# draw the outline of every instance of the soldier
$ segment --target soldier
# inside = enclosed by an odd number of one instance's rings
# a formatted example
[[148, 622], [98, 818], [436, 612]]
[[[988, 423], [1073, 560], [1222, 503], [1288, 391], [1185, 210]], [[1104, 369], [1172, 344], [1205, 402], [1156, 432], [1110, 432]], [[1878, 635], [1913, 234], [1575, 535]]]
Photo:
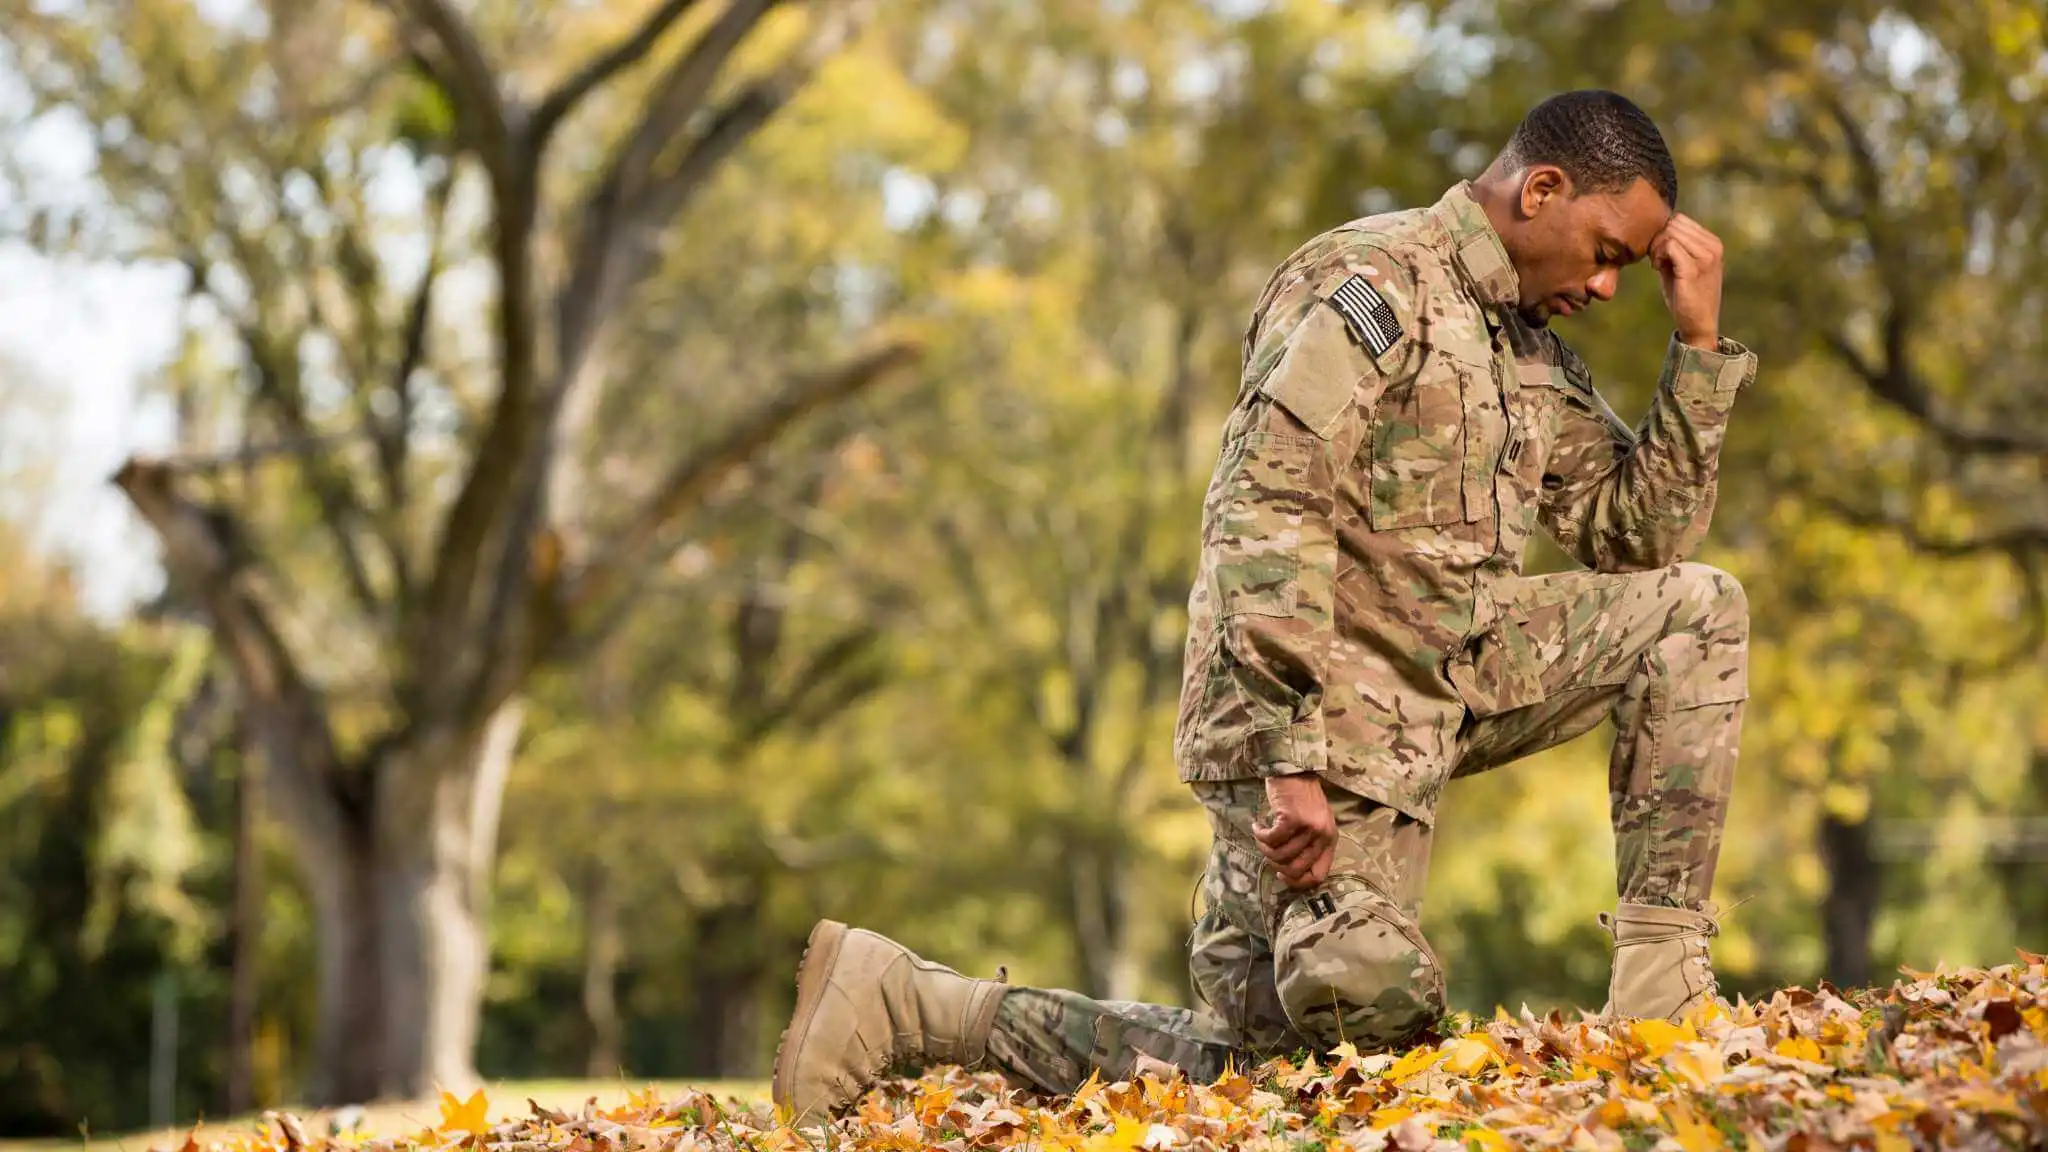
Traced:
[[[1723, 246], [1706, 228], [1677, 212], [1678, 180], [1660, 131], [1634, 103], [1607, 91], [1572, 91], [1536, 106], [1483, 174], [1448, 189], [1434, 205], [1353, 220], [1308, 241], [1273, 273], [1246, 332], [1242, 379], [1205, 500], [1175, 747], [1180, 773], [1208, 814], [1213, 834], [1189, 965], [1205, 1011], [1114, 1001], [965, 977], [871, 933], [821, 921], [799, 968], [796, 1010], [776, 1057], [773, 1096], [800, 1120], [818, 1120], [859, 1096], [887, 1066], [911, 1060], [989, 1068], [1048, 1093], [1168, 1067], [1207, 1082], [1226, 1065], [1298, 1049], [1399, 1047], [1444, 1011], [1444, 971], [1417, 923], [1438, 798], [1445, 782], [1508, 763], [1615, 720], [1609, 784], [1619, 887], [1605, 1015], [1676, 1019], [1718, 995], [1707, 949], [1718, 911], [1708, 901], [1733, 774], [1746, 687], [1747, 613], [1741, 588], [1728, 574], [1687, 560], [1709, 529], [1726, 417], [1755, 374], [1754, 354], [1719, 333]], [[1614, 297], [1622, 268], [1649, 259], [1675, 326], [1651, 408], [1634, 430], [1615, 415], [1549, 322]], [[1522, 556], [1537, 524], [1590, 571], [1523, 577]]]

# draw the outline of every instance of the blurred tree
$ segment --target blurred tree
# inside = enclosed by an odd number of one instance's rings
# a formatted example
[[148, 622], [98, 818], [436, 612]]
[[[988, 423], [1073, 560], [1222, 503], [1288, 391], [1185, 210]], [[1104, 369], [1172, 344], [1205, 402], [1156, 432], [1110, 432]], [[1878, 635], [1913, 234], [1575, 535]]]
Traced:
[[[612, 376], [604, 353], [609, 333], [679, 241], [670, 229], [736, 153], [846, 41], [865, 14], [860, 3], [663, 2], [585, 19], [524, 4], [466, 12], [436, 0], [393, 0], [387, 13], [348, 3], [269, 5], [210, 18], [180, 0], [141, 0], [60, 12], [12, 0], [6, 61], [33, 89], [39, 113], [78, 117], [93, 135], [95, 194], [82, 206], [25, 201], [29, 235], [86, 239], [108, 256], [175, 261], [190, 269], [190, 323], [225, 348], [214, 353], [238, 386], [219, 402], [226, 449], [216, 457], [129, 461], [116, 481], [159, 536], [173, 584], [203, 611], [237, 677], [248, 732], [293, 835], [320, 930], [320, 1025], [314, 1051], [314, 1100], [356, 1099], [468, 1082], [486, 962], [486, 896], [502, 787], [519, 734], [528, 674], [611, 621], [670, 525], [733, 467], [806, 411], [860, 389], [910, 358], [912, 345], [883, 334], [837, 364], [801, 371], [714, 436], [697, 432], [603, 540], [589, 535], [578, 489], [590, 418]], [[324, 557], [294, 547], [274, 566], [252, 509], [204, 492], [207, 475], [253, 457], [276, 457], [292, 469], [280, 514], [325, 537]], [[295, 603], [284, 578], [292, 562], [333, 564], [341, 593]], [[600, 41], [556, 78], [547, 38]], [[453, 319], [476, 308], [491, 318], [481, 326]], [[838, 314], [842, 339], [862, 323]]]

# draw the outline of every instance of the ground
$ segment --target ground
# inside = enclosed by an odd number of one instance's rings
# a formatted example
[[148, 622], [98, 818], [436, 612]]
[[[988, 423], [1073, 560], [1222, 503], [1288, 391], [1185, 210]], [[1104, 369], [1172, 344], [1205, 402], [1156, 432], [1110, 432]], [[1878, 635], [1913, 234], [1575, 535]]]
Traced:
[[1272, 1152], [1458, 1152], [1521, 1147], [1695, 1152], [1721, 1148], [1874, 1150], [2048, 1148], [2048, 958], [2021, 951], [2018, 962], [1996, 968], [1905, 973], [1888, 988], [1840, 992], [1826, 985], [1782, 990], [1766, 1001], [1707, 1011], [1680, 1024], [1498, 1014], [1491, 1020], [1456, 1017], [1424, 1043], [1401, 1053], [1361, 1054], [1350, 1048], [1228, 1072], [1211, 1085], [1145, 1076], [1129, 1084], [1092, 1081], [1070, 1097], [1047, 1099], [1007, 1090], [997, 1076], [937, 1068], [920, 1079], [887, 1082], [824, 1132], [779, 1124], [759, 1085], [609, 1087], [594, 1107], [586, 1085], [507, 1086], [465, 1099], [451, 1097], [374, 1116], [369, 1132], [330, 1138], [322, 1118], [289, 1116], [127, 1145], [137, 1152], [310, 1152], [792, 1152], [849, 1148], [854, 1152], [1213, 1152], [1224, 1148]]
[[[594, 1096], [600, 1110], [627, 1106], [635, 1094], [651, 1090], [669, 1098], [693, 1090], [746, 1101], [767, 1102], [770, 1093], [766, 1081], [715, 1081], [689, 1085], [678, 1082], [575, 1079], [490, 1082], [482, 1089], [493, 1113], [508, 1108], [527, 1109], [529, 1100], [560, 1110], [575, 1112]], [[0, 1152], [147, 1152], [151, 1148], [174, 1152], [191, 1136], [201, 1148], [220, 1146], [265, 1125], [261, 1116], [223, 1118], [191, 1128], [116, 1134], [87, 1133], [82, 1139], [0, 1140]], [[358, 1137], [394, 1139], [415, 1134], [443, 1123], [442, 1101], [436, 1097], [374, 1105], [365, 1109]], [[332, 1113], [322, 1110], [296, 1110], [293, 1114], [309, 1139], [329, 1134]]]

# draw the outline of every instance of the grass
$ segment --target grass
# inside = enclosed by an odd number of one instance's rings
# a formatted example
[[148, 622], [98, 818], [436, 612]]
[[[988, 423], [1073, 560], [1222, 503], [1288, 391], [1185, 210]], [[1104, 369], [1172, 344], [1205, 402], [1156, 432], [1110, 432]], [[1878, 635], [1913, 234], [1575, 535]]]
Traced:
[[[766, 1081], [715, 1081], [688, 1083], [679, 1081], [612, 1079], [551, 1079], [541, 1080], [488, 1081], [483, 1084], [492, 1120], [528, 1114], [528, 1098], [544, 1106], [575, 1114], [590, 1097], [596, 1097], [600, 1108], [623, 1104], [631, 1093], [651, 1086], [667, 1097], [696, 1087], [721, 1098], [732, 1095], [751, 1102], [767, 1100], [768, 1088]], [[194, 1125], [189, 1123], [171, 1128], [113, 1134], [92, 1132], [69, 1138], [17, 1140], [0, 1139], [0, 1152], [145, 1152], [149, 1149], [177, 1150]], [[360, 1131], [371, 1137], [406, 1136], [439, 1123], [441, 1115], [438, 1095], [416, 1100], [387, 1102], [366, 1106]], [[260, 1111], [253, 1115], [215, 1119], [201, 1117], [197, 1137], [202, 1145], [225, 1135], [265, 1124]], [[331, 1110], [280, 1105], [274, 1110], [292, 1113], [305, 1123], [308, 1134], [327, 1131]]]

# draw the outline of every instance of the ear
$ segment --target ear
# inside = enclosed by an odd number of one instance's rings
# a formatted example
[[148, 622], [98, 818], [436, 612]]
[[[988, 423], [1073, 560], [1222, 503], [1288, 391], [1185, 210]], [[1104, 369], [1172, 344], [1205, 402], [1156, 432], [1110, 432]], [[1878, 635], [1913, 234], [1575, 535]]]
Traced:
[[1533, 218], [1544, 208], [1557, 201], [1569, 198], [1571, 191], [1571, 181], [1560, 167], [1545, 164], [1532, 166], [1523, 174], [1519, 202], [1521, 213], [1525, 218]]

